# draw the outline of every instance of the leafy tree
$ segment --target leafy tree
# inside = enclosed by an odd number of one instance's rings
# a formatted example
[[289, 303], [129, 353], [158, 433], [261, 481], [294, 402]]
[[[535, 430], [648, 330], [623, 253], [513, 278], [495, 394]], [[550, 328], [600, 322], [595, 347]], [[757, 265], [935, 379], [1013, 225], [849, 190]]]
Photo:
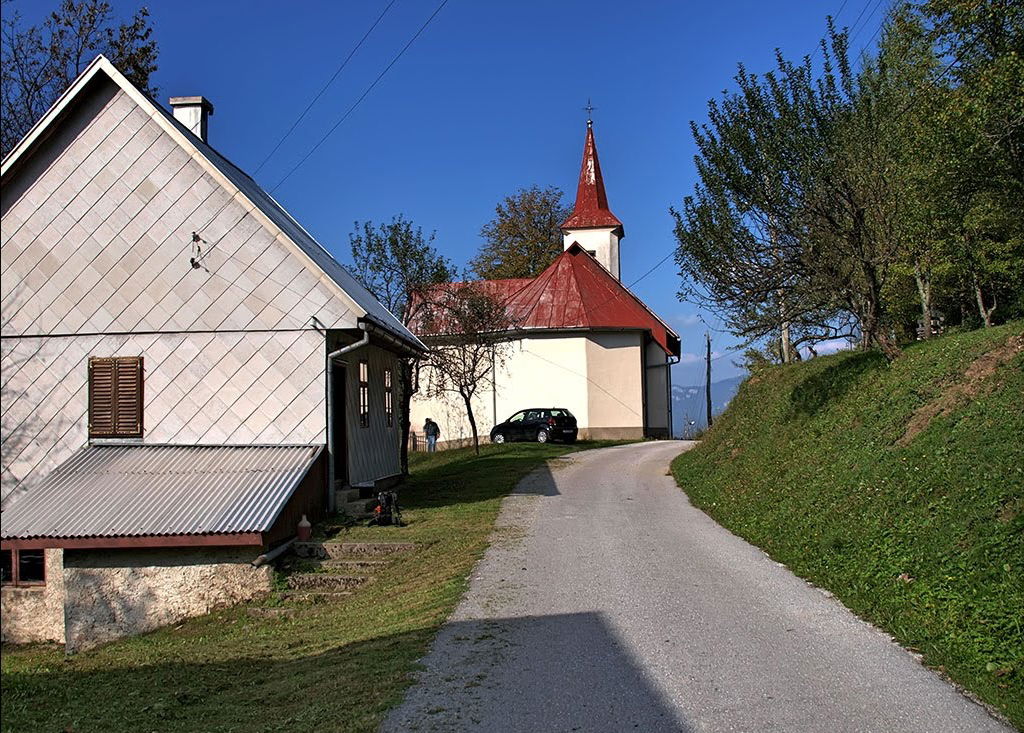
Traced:
[[[354, 231], [349, 235], [353, 264], [352, 273], [381, 303], [407, 326], [417, 318], [417, 309], [427, 302], [433, 286], [451, 281], [455, 272], [452, 264], [432, 246], [436, 235], [424, 236], [421, 228], [415, 226], [401, 215], [396, 215], [390, 222], [377, 225], [370, 221], [354, 223]], [[400, 375], [402, 445], [401, 462], [403, 472], [408, 473], [408, 439], [411, 428], [410, 419], [411, 400], [417, 386], [413, 378], [414, 359], [403, 359]]]
[[476, 257], [470, 262], [471, 270], [481, 279], [528, 278], [537, 276], [563, 251], [563, 240], [560, 227], [570, 212], [562, 202], [563, 192], [555, 187], [541, 188], [533, 186], [506, 197], [495, 208], [495, 218], [482, 227], [480, 234], [485, 241]]
[[110, 3], [102, 0], [62, 0], [61, 4], [41, 25], [23, 28], [19, 14], [15, 12], [2, 19], [2, 75], [0, 79], [0, 112], [2, 116], [1, 144], [3, 156], [8, 153], [93, 59], [98, 54], [102, 53], [137, 86], [152, 97], [157, 90], [150, 86], [150, 77], [157, 67], [158, 46], [151, 37], [152, 29], [148, 22], [149, 12], [145, 7], [140, 8], [128, 22], [117, 25]]
[[431, 346], [425, 392], [431, 397], [443, 397], [448, 394], [455, 394], [462, 400], [471, 429], [476, 453], [479, 454], [479, 435], [473, 408], [473, 400], [480, 390], [493, 383], [495, 373], [505, 363], [514, 325], [503, 304], [474, 283], [455, 283], [435, 288], [433, 296], [420, 313], [420, 332], [430, 334], [426, 339]]

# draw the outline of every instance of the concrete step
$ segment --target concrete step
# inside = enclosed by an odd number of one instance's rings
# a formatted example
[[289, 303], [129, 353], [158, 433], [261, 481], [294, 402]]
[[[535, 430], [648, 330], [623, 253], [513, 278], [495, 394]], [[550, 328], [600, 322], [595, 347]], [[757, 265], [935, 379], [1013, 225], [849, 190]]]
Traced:
[[352, 591], [302, 591], [283, 594], [282, 597], [285, 600], [298, 601], [307, 601], [316, 603], [337, 602], [347, 598], [352, 595]]
[[344, 489], [336, 490], [336, 499], [338, 506], [360, 500], [360, 491], [358, 488], [346, 487]]
[[334, 559], [323, 561], [322, 565], [327, 568], [345, 572], [372, 572], [380, 569], [388, 564], [389, 560], [379, 560], [361, 559]]
[[295, 542], [293, 548], [297, 557], [315, 559], [357, 559], [387, 556], [398, 553], [411, 551], [416, 548], [415, 543], [407, 542]]
[[338, 504], [339, 510], [349, 516], [358, 519], [367, 519], [373, 516], [373, 510], [368, 510], [367, 506], [372, 506], [371, 500], [361, 499]]
[[293, 590], [338, 591], [355, 589], [367, 582], [368, 578], [363, 576], [354, 576], [325, 573], [298, 573], [288, 576], [287, 582], [288, 587]]

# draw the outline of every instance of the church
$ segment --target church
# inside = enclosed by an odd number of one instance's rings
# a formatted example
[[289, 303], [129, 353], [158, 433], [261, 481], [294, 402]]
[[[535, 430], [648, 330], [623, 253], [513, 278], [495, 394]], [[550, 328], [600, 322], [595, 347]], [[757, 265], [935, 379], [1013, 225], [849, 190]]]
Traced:
[[[577, 419], [580, 439], [671, 438], [671, 366], [679, 361], [680, 337], [621, 282], [620, 246], [625, 234], [623, 224], [610, 210], [597, 152], [592, 121], [588, 123], [574, 209], [562, 224], [564, 251], [536, 278], [481, 281], [476, 284], [503, 304], [515, 329], [503, 360], [492, 371], [492, 378], [478, 389], [473, 411], [483, 441], [493, 427], [522, 409], [552, 407], [568, 409]], [[429, 397], [430, 367], [425, 364], [420, 371], [420, 389], [411, 402], [412, 431], [419, 434], [426, 418], [431, 418], [440, 426], [440, 447], [463, 446], [473, 437], [463, 402], [458, 396]], [[430, 345], [430, 334], [419, 333], [421, 340]]]

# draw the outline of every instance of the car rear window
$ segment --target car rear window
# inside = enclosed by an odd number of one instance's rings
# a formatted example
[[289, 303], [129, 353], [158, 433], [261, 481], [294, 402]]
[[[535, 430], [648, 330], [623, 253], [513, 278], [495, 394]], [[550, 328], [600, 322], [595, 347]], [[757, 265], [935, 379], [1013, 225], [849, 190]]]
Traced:
[[573, 417], [572, 413], [565, 409], [553, 409], [549, 412], [551, 412], [552, 417]]

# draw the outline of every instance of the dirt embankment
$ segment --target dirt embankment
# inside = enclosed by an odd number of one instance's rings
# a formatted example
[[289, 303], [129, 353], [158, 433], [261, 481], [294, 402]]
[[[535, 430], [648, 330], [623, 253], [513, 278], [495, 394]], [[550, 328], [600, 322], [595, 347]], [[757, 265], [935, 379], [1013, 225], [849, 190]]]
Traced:
[[997, 380], [993, 379], [1001, 367], [1024, 350], [1024, 335], [1018, 335], [1011, 338], [1004, 344], [987, 352], [973, 361], [967, 368], [959, 380], [945, 387], [937, 397], [916, 410], [908, 423], [905, 433], [897, 442], [901, 446], [907, 445], [935, 419], [950, 413], [970, 400], [975, 398], [996, 386]]

